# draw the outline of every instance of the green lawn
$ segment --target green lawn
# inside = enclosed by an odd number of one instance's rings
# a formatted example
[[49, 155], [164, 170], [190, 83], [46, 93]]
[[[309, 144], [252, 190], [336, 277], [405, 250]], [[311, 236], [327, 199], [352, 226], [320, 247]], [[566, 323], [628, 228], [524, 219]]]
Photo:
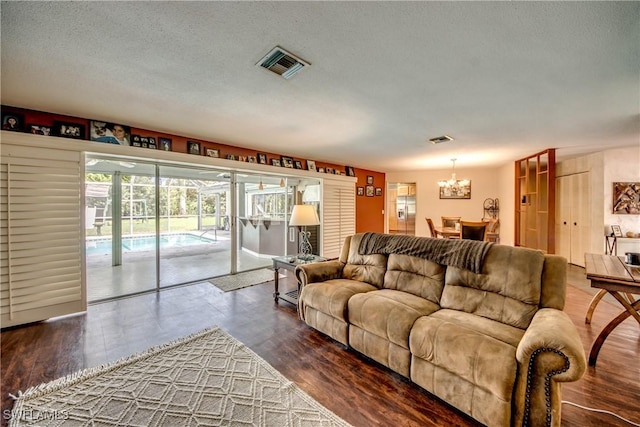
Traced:
[[[197, 217], [192, 216], [188, 217], [171, 217], [170, 219], [164, 218], [160, 218], [160, 232], [198, 231], [198, 226]], [[155, 220], [151, 219], [147, 220], [143, 220], [133, 219], [133, 234], [151, 234], [155, 233]], [[215, 225], [215, 217], [210, 216], [202, 218], [202, 229], [213, 229]], [[112, 222], [107, 220], [101, 228], [101, 235], [107, 236], [112, 234]], [[122, 222], [122, 231], [124, 235], [128, 235], [130, 231], [131, 220], [125, 218]], [[92, 229], [86, 229], [86, 236], [97, 236], [97, 227], [94, 226]]]

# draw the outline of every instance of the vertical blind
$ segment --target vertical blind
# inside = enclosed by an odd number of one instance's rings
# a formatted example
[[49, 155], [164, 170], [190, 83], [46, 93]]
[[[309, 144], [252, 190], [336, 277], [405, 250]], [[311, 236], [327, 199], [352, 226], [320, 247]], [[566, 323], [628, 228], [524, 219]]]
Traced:
[[350, 182], [336, 181], [328, 179], [323, 179], [322, 208], [322, 248], [321, 255], [327, 258], [334, 258], [339, 257], [342, 246], [346, 237], [355, 233], [355, 182]]
[[80, 153], [75, 151], [29, 147], [3, 142], [0, 155], [0, 320], [2, 328], [85, 310], [86, 306], [82, 287], [81, 252], [81, 198]]

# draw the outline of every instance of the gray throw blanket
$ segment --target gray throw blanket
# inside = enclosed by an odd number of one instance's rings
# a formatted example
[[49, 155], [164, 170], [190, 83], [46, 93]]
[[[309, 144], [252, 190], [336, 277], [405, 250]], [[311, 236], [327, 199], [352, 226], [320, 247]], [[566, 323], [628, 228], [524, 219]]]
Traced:
[[423, 258], [439, 264], [456, 267], [469, 270], [475, 273], [481, 273], [484, 259], [493, 243], [489, 242], [460, 239], [442, 239], [400, 235], [395, 235], [367, 232], [362, 238], [359, 249], [360, 255], [377, 254], [397, 254], [408, 255]]

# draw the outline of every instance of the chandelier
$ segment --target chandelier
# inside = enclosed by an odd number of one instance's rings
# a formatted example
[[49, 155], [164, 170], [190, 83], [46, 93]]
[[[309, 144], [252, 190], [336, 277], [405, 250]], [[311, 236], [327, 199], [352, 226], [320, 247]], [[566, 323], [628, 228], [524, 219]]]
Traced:
[[451, 159], [453, 164], [451, 178], [447, 180], [442, 180], [438, 181], [438, 185], [442, 188], [446, 188], [454, 190], [458, 190], [462, 187], [470, 185], [470, 181], [467, 179], [460, 180], [456, 179], [455, 166], [456, 158]]

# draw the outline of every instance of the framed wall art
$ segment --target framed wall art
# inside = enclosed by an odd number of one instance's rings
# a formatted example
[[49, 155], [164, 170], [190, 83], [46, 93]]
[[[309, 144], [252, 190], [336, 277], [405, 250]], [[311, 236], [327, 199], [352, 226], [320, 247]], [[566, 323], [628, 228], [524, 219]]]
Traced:
[[67, 138], [80, 139], [85, 139], [85, 131], [86, 127], [82, 124], [66, 122], [57, 121], [54, 122], [53, 131], [55, 136]]
[[613, 214], [640, 214], [640, 182], [613, 182]]
[[451, 186], [439, 187], [439, 199], [471, 199], [471, 182], [469, 181], [467, 185], [458, 184]]
[[372, 185], [367, 185], [365, 188], [365, 193], [367, 197], [373, 197], [375, 193], [374, 186]]
[[263, 153], [257, 153], [257, 163], [266, 165], [267, 163], [267, 155]]
[[47, 126], [32, 124], [28, 125], [27, 126], [27, 131], [32, 134], [50, 136], [52, 131], [50, 126]]
[[616, 237], [623, 237], [623, 236], [620, 225], [614, 224], [612, 226], [611, 224], [612, 235]]
[[207, 147], [205, 154], [206, 152], [206, 156], [210, 157], [219, 158], [220, 156], [220, 152], [218, 149], [208, 148]]
[[92, 120], [90, 123], [90, 140], [98, 142], [122, 145], [132, 145], [130, 141], [131, 135], [130, 136], [131, 127], [120, 124]]
[[364, 196], [364, 187], [357, 187], [357, 195], [360, 196]]
[[14, 113], [2, 113], [2, 130], [14, 131], [21, 132], [24, 130], [24, 116], [20, 114]]
[[200, 144], [201, 143], [192, 141], [188, 141], [187, 144], [187, 152], [190, 154], [200, 155], [201, 153]]
[[157, 140], [159, 140], [159, 144], [160, 148], [161, 149], [165, 151], [171, 151], [171, 148], [172, 140], [168, 138], [165, 138], [161, 137]]
[[308, 160], [306, 161], [307, 165], [307, 170], [312, 171], [317, 171], [316, 164], [314, 160]]

